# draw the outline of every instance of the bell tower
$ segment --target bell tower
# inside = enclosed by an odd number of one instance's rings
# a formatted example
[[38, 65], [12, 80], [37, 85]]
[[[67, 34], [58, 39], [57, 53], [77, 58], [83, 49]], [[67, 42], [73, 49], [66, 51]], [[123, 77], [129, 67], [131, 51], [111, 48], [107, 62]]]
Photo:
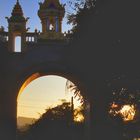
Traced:
[[38, 11], [38, 15], [41, 21], [42, 27], [42, 31], [41, 36], [45, 38], [45, 37], [49, 39], [50, 38], [51, 40], [54, 36], [54, 38], [58, 38], [60, 37], [61, 39], [62, 33], [62, 20], [64, 16], [65, 12], [64, 6], [61, 5], [59, 1], [60, 0], [45, 0], [43, 3], [39, 2], [40, 7]]
[[24, 48], [26, 41], [26, 23], [28, 20], [28, 18], [25, 18], [23, 14], [22, 8], [19, 2], [19, 0], [17, 0], [16, 4], [15, 4], [11, 14], [11, 17], [10, 18], [6, 17], [8, 22], [8, 31], [9, 29], [8, 38], [9, 38], [8, 41], [9, 39], [8, 44], [8, 50], [11, 52], [16, 52], [15, 44], [16, 42], [16, 38], [18, 37], [20, 38], [20, 42], [18, 43], [21, 48], [20, 49], [21, 52]]

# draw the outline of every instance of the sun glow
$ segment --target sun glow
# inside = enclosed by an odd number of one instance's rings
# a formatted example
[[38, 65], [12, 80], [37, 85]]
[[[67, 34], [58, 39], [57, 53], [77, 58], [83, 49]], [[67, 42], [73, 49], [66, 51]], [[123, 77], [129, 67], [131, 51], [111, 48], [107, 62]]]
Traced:
[[84, 115], [82, 113], [78, 113], [75, 117], [74, 115], [74, 121], [77, 122], [83, 122], [84, 120]]
[[117, 104], [113, 102], [111, 106], [111, 108], [109, 112], [111, 115], [115, 116], [120, 115], [122, 118], [124, 122], [133, 121], [136, 114], [136, 110], [134, 105], [130, 105], [129, 104], [127, 105], [123, 105], [120, 109], [118, 104], [117, 106]]
[[125, 105], [121, 108], [120, 113], [122, 116], [124, 121], [130, 121], [134, 120], [134, 119], [136, 112], [134, 105]]

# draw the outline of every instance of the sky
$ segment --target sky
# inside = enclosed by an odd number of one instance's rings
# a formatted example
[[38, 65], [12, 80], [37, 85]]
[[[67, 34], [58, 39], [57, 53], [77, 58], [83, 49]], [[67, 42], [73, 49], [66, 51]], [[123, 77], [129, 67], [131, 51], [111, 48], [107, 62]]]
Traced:
[[[58, 76], [48, 75], [50, 76], [45, 76], [38, 78], [34, 80], [29, 84], [28, 85], [19, 96], [17, 102], [18, 100], [17, 116], [22, 116], [32, 118], [39, 118], [40, 116], [40, 114], [44, 113], [47, 108], [56, 106], [57, 105], [62, 103], [61, 100], [64, 99], [68, 101], [69, 102], [71, 102], [71, 97], [73, 96], [73, 92], [68, 92], [70, 91], [66, 90], [66, 83], [67, 79]], [[74, 104], [75, 108], [79, 106], [80, 105], [80, 101], [77, 100], [77, 98], [74, 99]]]
[[[43, 0], [19, 0], [20, 3], [22, 7], [24, 14], [25, 17], [30, 17], [29, 21], [27, 23], [27, 27], [30, 27], [30, 30], [28, 31], [34, 31], [35, 29], [36, 28], [41, 31], [41, 25], [40, 20], [37, 14], [37, 12], [39, 8], [39, 4], [37, 3], [45, 1]], [[4, 26], [6, 31], [7, 31], [8, 24], [7, 23], [7, 19], [6, 21], [5, 17], [10, 17], [11, 15], [12, 10], [14, 5], [16, 2], [16, 0], [0, 0], [0, 26]], [[64, 32], [70, 29], [71, 29], [71, 25], [67, 25], [66, 22], [67, 24], [66, 15], [62, 23], [62, 32]], [[60, 0], [61, 5], [66, 3], [66, 5], [65, 10], [66, 8], [66, 13], [69, 12], [71, 12], [69, 7], [67, 6], [68, 4], [68, 0]]]

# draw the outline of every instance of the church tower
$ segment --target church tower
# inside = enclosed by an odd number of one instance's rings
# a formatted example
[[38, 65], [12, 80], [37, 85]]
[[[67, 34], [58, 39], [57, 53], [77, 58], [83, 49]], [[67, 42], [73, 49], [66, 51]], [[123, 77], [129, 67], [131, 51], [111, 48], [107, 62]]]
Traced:
[[54, 39], [58, 39], [62, 37], [62, 20], [64, 16], [65, 12], [64, 6], [61, 5], [59, 1], [60, 0], [45, 0], [42, 4], [40, 1], [40, 7], [38, 11], [38, 15], [41, 21], [42, 27], [42, 29], [41, 38]]
[[23, 14], [22, 8], [19, 2], [19, 0], [17, 0], [16, 4], [15, 4], [11, 14], [11, 17], [10, 18], [6, 17], [8, 22], [8, 31], [9, 29], [8, 38], [9, 38], [8, 45], [8, 50], [11, 52], [16, 52], [15, 43], [16, 43], [16, 38], [19, 37], [20, 39], [19, 46], [21, 47], [20, 50], [21, 51], [22, 51], [25, 45], [26, 41], [26, 23], [28, 19], [29, 18], [25, 18]]

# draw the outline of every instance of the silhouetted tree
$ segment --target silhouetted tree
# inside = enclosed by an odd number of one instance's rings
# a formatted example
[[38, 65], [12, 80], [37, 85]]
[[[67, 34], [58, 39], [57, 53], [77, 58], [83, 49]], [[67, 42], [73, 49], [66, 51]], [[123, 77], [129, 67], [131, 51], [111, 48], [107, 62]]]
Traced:
[[66, 86], [66, 92], [71, 92], [69, 93], [73, 92], [74, 94], [74, 98], [78, 97], [77, 101], [78, 99], [83, 107], [84, 104], [84, 99], [82, 95], [81, 96], [81, 91], [80, 90], [75, 84], [68, 80], [67, 79]]
[[[139, 73], [140, 69], [139, 62], [140, 59], [139, 50], [140, 43], [138, 37], [140, 26], [139, 27], [140, 21], [138, 19], [140, 11], [139, 6], [138, 8], [139, 2], [137, 0], [133, 2], [133, 4], [131, 0], [97, 0], [92, 8], [88, 8], [85, 6], [82, 11], [76, 14], [78, 15], [71, 15], [69, 18], [69, 23], [73, 22], [74, 27], [74, 31], [73, 38], [70, 44], [72, 49], [68, 52], [73, 54], [69, 56], [69, 59], [72, 60], [74, 66], [80, 70], [76, 73], [84, 74], [83, 75], [84, 82], [90, 87], [94, 86], [95, 92], [93, 89], [93, 98], [95, 106], [102, 110], [96, 110], [95, 113], [99, 112], [100, 116], [102, 116], [102, 120], [108, 119], [104, 114], [106, 113], [100, 113], [107, 109], [107, 104], [110, 104], [108, 99], [111, 95], [111, 91], [107, 90], [107, 84], [106, 80], [110, 79], [114, 76], [118, 75], [118, 79], [122, 74], [127, 75], [126, 80], [130, 76], [135, 77], [135, 76], [139, 77]], [[111, 137], [109, 138], [109, 134], [105, 133], [103, 129], [99, 129], [97, 132], [103, 131], [101, 133], [108, 135], [108, 139], [111, 139]], [[116, 134], [112, 139], [117, 139], [117, 129], [116, 130]], [[113, 125], [109, 132], [114, 129]], [[106, 88], [105, 88], [101, 85], [106, 85]], [[128, 84], [131, 80], [127, 80]], [[129, 87], [133, 86], [129, 83]], [[99, 137], [104, 138], [103, 135]], [[94, 85], [88, 85], [92, 83]], [[121, 136], [118, 139], [122, 139]], [[98, 139], [98, 137], [95, 138]]]
[[[110, 115], [116, 125], [122, 125], [123, 129], [123, 132], [126, 138], [131, 139], [135, 138], [140, 136], [139, 130], [140, 130], [139, 124], [140, 126], [140, 90], [136, 90], [132, 89], [123, 88], [121, 89], [115, 90], [112, 95], [112, 101], [110, 105], [113, 108], [109, 108], [110, 110]], [[126, 111], [126, 116], [123, 116], [119, 111], [125, 106], [127, 106], [132, 107], [132, 111], [131, 109], [130, 112]], [[132, 119], [125, 121], [124, 120], [125, 117], [129, 117], [132, 113], [133, 116], [134, 115], [134, 119], [132, 116]], [[135, 114], [133, 114], [134, 112]], [[129, 116], [127, 116], [128, 114]]]
[[95, 4], [96, 0], [75, 0], [77, 1], [72, 2], [74, 3], [70, 2], [70, 6], [68, 7], [75, 7], [71, 9], [74, 9], [74, 12], [70, 13], [67, 14], [68, 23], [67, 21], [67, 23], [72, 25], [73, 26], [72, 31], [72, 33], [74, 33], [78, 31], [79, 27], [82, 23], [81, 20], [85, 20], [83, 18], [89, 14], [89, 12], [91, 12], [95, 6]]
[[82, 133], [83, 135], [83, 124], [81, 123], [75, 123], [72, 119], [72, 115], [71, 104], [68, 102], [64, 102], [60, 105], [56, 105], [58, 106], [45, 110], [47, 111], [43, 114], [42, 115], [39, 120], [37, 120], [34, 124], [30, 125], [28, 129], [22, 137], [22, 139], [31, 140], [39, 140], [37, 139], [44, 140], [49, 139], [53, 140], [57, 139], [60, 140], [69, 139], [67, 140], [81, 139], [83, 138]]
[[[84, 8], [87, 10], [84, 10], [78, 14], [72, 20], [77, 26], [75, 35], [73, 36], [73, 40], [71, 45], [74, 49], [71, 50], [73, 55], [71, 59], [75, 60], [75, 66], [79, 61], [78, 67], [81, 65], [80, 71], [84, 71], [88, 67], [90, 67], [89, 71], [97, 72], [107, 77], [109, 76], [109, 73], [126, 73], [126, 71], [130, 72], [134, 71], [133, 67], [138, 67], [138, 63], [137, 63], [139, 55], [138, 54], [138, 49], [139, 43], [138, 38], [133, 36], [134, 35], [138, 34], [139, 27], [138, 22], [139, 24], [138, 17], [139, 15], [138, 1], [134, 1], [133, 6], [131, 0], [127, 1], [107, 0], [106, 1], [102, 0], [97, 0], [95, 5], [92, 9]], [[86, 65], [83, 69], [82, 67], [84, 63]], [[92, 68], [90, 64], [96, 64], [96, 66], [92, 65]], [[99, 76], [95, 74], [94, 77]], [[139, 67], [136, 71], [140, 68]]]

